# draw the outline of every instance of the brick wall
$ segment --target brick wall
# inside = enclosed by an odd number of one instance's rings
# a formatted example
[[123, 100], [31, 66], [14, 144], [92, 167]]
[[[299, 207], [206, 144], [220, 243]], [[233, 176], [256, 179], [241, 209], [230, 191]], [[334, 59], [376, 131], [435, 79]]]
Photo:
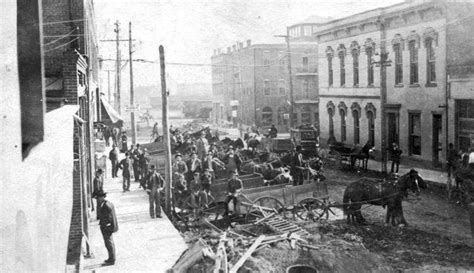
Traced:
[[[79, 260], [81, 253], [81, 248], [83, 228], [82, 194], [81, 183], [81, 170], [79, 160], [74, 160], [73, 185], [73, 192], [72, 196], [73, 200], [73, 205], [72, 212], [70, 229], [68, 243], [67, 264], [76, 264]], [[75, 132], [77, 129], [75, 125], [75, 127]]]

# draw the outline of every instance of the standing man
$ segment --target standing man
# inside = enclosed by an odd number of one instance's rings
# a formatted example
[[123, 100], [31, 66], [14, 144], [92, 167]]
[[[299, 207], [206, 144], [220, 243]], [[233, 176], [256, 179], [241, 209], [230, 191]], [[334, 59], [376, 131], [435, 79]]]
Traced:
[[101, 191], [96, 192], [94, 197], [97, 199], [98, 206], [99, 224], [106, 248], [108, 252], [108, 259], [104, 261], [103, 265], [114, 265], [116, 260], [116, 256], [114, 243], [112, 234], [118, 231], [118, 224], [115, 211], [113, 204], [109, 201], [105, 200], [106, 194], [103, 190], [99, 190]]
[[133, 169], [135, 182], [139, 182], [140, 178], [140, 165], [139, 160], [141, 156], [140, 145], [141, 144], [136, 144], [136, 148], [134, 149], [132, 153], [133, 163]]
[[99, 168], [96, 172], [93, 181], [93, 194], [96, 192], [103, 191], [103, 170]]
[[139, 160], [140, 170], [140, 185], [145, 191], [146, 187], [146, 180], [148, 172], [148, 167], [150, 160], [148, 156], [148, 153], [146, 147], [143, 152], [140, 156]]
[[147, 180], [147, 188], [146, 190], [149, 196], [149, 209], [151, 219], [155, 218], [162, 218], [161, 213], [161, 208], [160, 195], [163, 188], [164, 182], [161, 176], [156, 170], [155, 166], [151, 164], [150, 169], [150, 173]]
[[302, 185], [304, 181], [304, 173], [303, 175], [304, 169], [304, 162], [302, 152], [302, 148], [299, 144], [296, 148], [296, 151], [294, 156], [293, 159], [292, 173], [293, 177], [293, 184], [294, 186], [298, 185]]
[[270, 133], [269, 131], [270, 138], [276, 138], [277, 136], [278, 131], [277, 130], [274, 124], [273, 123], [270, 129]]
[[175, 161], [172, 168], [174, 173], [175, 172], [182, 174], [186, 176], [186, 174], [188, 171], [188, 169], [186, 164], [183, 160], [182, 162], [182, 157], [181, 153], [177, 153], [175, 156]]
[[128, 138], [125, 131], [122, 134], [121, 139], [121, 143], [122, 147], [121, 152], [126, 153], [128, 149], [128, 143], [127, 145], [128, 139]]
[[238, 198], [237, 198], [241, 193], [242, 188], [243, 190], [243, 184], [241, 180], [239, 179], [237, 170], [235, 170], [231, 175], [231, 177], [228, 181], [228, 195], [225, 200], [224, 203], [225, 207], [224, 216], [228, 216], [229, 212], [229, 207], [228, 205], [230, 201], [233, 201], [234, 208], [234, 212], [235, 214], [238, 210]]
[[235, 152], [235, 150], [233, 146], [229, 146], [229, 149], [227, 155], [225, 156], [223, 160], [226, 165], [226, 169], [229, 175], [230, 175], [237, 171], [237, 173], [240, 169], [240, 166], [242, 162], [239, 156]]
[[394, 170], [396, 170], [395, 173], [398, 173], [399, 169], [400, 162], [401, 158], [402, 151], [394, 141], [392, 144], [392, 146], [390, 151], [391, 153], [391, 158], [392, 162], [391, 169], [391, 173], [394, 173]]
[[112, 168], [112, 178], [113, 178], [117, 177], [118, 165], [118, 152], [115, 144], [113, 144], [112, 147], [111, 151], [109, 153], [109, 158], [111, 162]]
[[128, 152], [125, 153], [125, 158], [122, 160], [118, 166], [121, 170], [122, 168], [123, 184], [123, 190], [124, 192], [129, 191], [130, 185], [130, 179], [131, 175], [130, 171], [131, 165], [131, 161], [129, 157], [130, 157]]
[[200, 160], [203, 160], [207, 153], [209, 145], [207, 140], [205, 137], [205, 133], [203, 132], [201, 132], [200, 137], [197, 141], [196, 144], [197, 154]]

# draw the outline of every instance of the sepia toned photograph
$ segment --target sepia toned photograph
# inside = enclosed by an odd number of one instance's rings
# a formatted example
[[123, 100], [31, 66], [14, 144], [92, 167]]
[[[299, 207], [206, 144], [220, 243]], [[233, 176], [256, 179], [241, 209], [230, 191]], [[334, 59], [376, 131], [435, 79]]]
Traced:
[[4, 167], [0, 173], [0, 272], [124, 272], [209, 273], [426, 272], [474, 272], [474, 0], [0, 0], [0, 154]]

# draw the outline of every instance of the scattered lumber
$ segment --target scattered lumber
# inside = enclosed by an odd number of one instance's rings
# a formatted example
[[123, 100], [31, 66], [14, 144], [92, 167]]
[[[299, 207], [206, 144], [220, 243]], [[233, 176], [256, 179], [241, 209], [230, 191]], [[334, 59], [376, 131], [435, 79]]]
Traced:
[[237, 273], [238, 270], [245, 262], [257, 248], [265, 238], [265, 235], [260, 235], [262, 236], [258, 237], [252, 245], [246, 252], [237, 262], [230, 270], [230, 273]]
[[199, 261], [204, 257], [204, 253], [213, 253], [212, 249], [208, 246], [206, 242], [201, 239], [199, 239], [194, 245], [184, 252], [172, 268], [172, 272], [179, 272], [177, 273], [186, 272], [193, 265]]

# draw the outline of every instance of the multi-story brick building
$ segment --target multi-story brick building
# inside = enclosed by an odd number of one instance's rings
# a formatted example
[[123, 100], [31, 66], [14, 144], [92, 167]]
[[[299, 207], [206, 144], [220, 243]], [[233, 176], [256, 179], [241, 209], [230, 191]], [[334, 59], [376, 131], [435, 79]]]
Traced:
[[[320, 114], [321, 137], [326, 140], [331, 136], [344, 143], [362, 145], [367, 141], [374, 143], [378, 151], [389, 146], [392, 142], [398, 143], [406, 156], [421, 162], [431, 162], [434, 167], [445, 161], [448, 139], [453, 140], [455, 135], [453, 123], [453, 101], [446, 109], [447, 91], [447, 76], [452, 72], [449, 68], [461, 60], [456, 52], [460, 45], [471, 39], [460, 33], [458, 27], [465, 27], [472, 5], [455, 3], [444, 4], [438, 1], [407, 1], [391, 6], [372, 10], [329, 22], [320, 26], [314, 34], [318, 41], [320, 56], [319, 66]], [[385, 50], [392, 65], [386, 68], [386, 75], [380, 72], [381, 67], [374, 64], [374, 55]], [[386, 147], [381, 146], [381, 115], [385, 115], [386, 141]], [[386, 93], [381, 92], [381, 77], [386, 77]], [[472, 61], [473, 55], [470, 48], [464, 57]], [[385, 113], [381, 113], [381, 102], [385, 95]]]
[[[290, 97], [287, 44], [258, 44], [252, 45], [249, 40], [244, 48], [243, 42], [228, 48], [224, 53], [217, 49], [211, 59], [213, 67], [212, 72], [213, 94], [214, 98], [213, 113], [214, 122], [224, 121], [231, 122], [235, 125], [240, 123], [249, 126], [254, 124], [259, 127], [268, 128], [273, 124], [282, 132], [288, 131], [290, 112]], [[318, 96], [316, 55], [318, 49], [312, 44], [296, 44], [291, 46], [291, 53], [294, 108], [295, 113], [293, 117], [295, 125], [302, 124], [314, 124], [318, 119], [317, 100]]]
[[82, 121], [75, 122], [74, 147], [74, 167], [73, 188], [73, 203], [69, 243], [68, 263], [76, 263], [80, 254], [84, 234], [88, 235], [88, 211], [92, 208], [91, 187], [95, 167], [93, 125], [96, 118], [94, 114], [97, 110], [99, 95], [97, 86], [98, 78], [98, 48], [96, 33], [94, 9], [92, 0], [68, 1], [42, 0], [44, 69], [45, 75], [46, 103], [47, 111], [51, 111], [65, 105], [75, 105], [79, 107], [77, 114]]

